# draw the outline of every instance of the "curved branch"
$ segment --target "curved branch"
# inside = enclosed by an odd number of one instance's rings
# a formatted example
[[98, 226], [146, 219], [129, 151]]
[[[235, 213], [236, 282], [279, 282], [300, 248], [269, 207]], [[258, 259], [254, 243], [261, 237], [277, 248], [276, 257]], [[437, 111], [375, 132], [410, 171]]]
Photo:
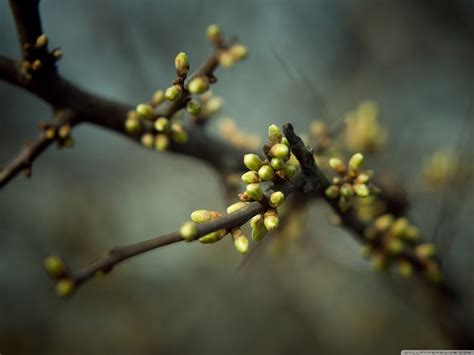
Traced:
[[34, 44], [36, 40], [42, 33], [42, 28], [39, 10], [39, 0], [10, 0], [10, 6], [13, 14], [22, 52], [22, 57], [27, 60], [28, 56], [28, 47]]

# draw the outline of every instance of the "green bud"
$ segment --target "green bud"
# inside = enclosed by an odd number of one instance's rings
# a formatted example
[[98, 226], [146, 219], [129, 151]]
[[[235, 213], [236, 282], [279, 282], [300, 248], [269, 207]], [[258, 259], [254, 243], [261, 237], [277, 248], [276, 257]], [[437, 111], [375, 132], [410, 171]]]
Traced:
[[167, 149], [169, 145], [169, 137], [164, 134], [158, 134], [155, 138], [155, 148], [159, 151], [163, 151]]
[[371, 177], [370, 174], [366, 173], [360, 173], [355, 180], [355, 184], [367, 184], [369, 181]]
[[197, 233], [197, 229], [196, 225], [192, 222], [190, 222], [188, 221], [183, 224], [180, 229], [180, 233], [183, 238], [184, 239], [189, 242], [193, 240]]
[[44, 64], [40, 61], [42, 60], [37, 59], [36, 60], [35, 59], [31, 65], [31, 69], [34, 71], [38, 71], [42, 69], [43, 65]]
[[208, 90], [209, 88], [209, 81], [207, 77], [201, 76], [199, 76], [195, 78], [191, 80], [191, 81], [188, 85], [188, 90], [193, 94], [202, 94]]
[[403, 250], [404, 246], [402, 241], [396, 238], [388, 241], [386, 247], [390, 254], [394, 255], [398, 255]]
[[174, 85], [166, 89], [165, 94], [165, 98], [169, 101], [173, 102], [179, 100], [182, 94], [182, 89], [180, 85]]
[[204, 237], [199, 238], [199, 241], [204, 244], [209, 244], [214, 243], [220, 240], [220, 233], [219, 231], [215, 231], [203, 236]]
[[349, 198], [353, 196], [354, 192], [351, 185], [347, 183], [344, 183], [340, 188], [340, 192], [341, 196], [346, 197], [344, 198]]
[[264, 225], [267, 230], [270, 231], [278, 227], [279, 223], [279, 219], [276, 211], [274, 210], [268, 210], [264, 215]]
[[344, 163], [340, 159], [336, 158], [331, 158], [329, 161], [329, 166], [337, 173], [341, 175], [344, 175], [346, 168]]
[[339, 187], [335, 185], [331, 185], [325, 190], [325, 194], [328, 198], [332, 199], [335, 199], [339, 197]]
[[230, 68], [231, 67], [235, 64], [236, 59], [227, 51], [223, 52], [221, 52], [218, 57], [218, 59], [219, 65], [226, 69]]
[[74, 282], [70, 279], [66, 278], [58, 281], [56, 285], [56, 294], [61, 297], [67, 297], [71, 295], [73, 293], [75, 286]]
[[198, 102], [194, 100], [190, 100], [187, 104], [186, 109], [188, 113], [194, 116], [198, 116], [201, 111], [201, 104]]
[[259, 182], [260, 180], [259, 174], [255, 171], [249, 171], [245, 173], [244, 173], [241, 178], [244, 183], [249, 184]]
[[268, 127], [268, 139], [270, 144], [274, 144], [281, 143], [282, 138], [282, 134], [280, 129], [277, 125], [273, 124]]
[[170, 124], [168, 118], [164, 117], [160, 117], [155, 121], [154, 125], [155, 129], [159, 132], [164, 132], [164, 133], [168, 131]]
[[55, 61], [57, 61], [62, 58], [63, 54], [61, 50], [57, 48], [55, 49], [51, 52], [51, 55]]
[[237, 202], [233, 204], [227, 207], [227, 213], [230, 214], [235, 212], [242, 208], [243, 208], [248, 204], [244, 202]]
[[289, 148], [285, 144], [279, 143], [277, 144], [275, 144], [271, 147], [269, 152], [271, 156], [282, 159], [286, 159], [288, 156], [289, 152]]
[[189, 69], [189, 64], [187, 55], [183, 52], [181, 52], [176, 56], [175, 60], [175, 64], [176, 72], [178, 76], [182, 76], [188, 73]]
[[297, 168], [293, 165], [286, 164], [282, 170], [281, 170], [283, 174], [283, 178], [288, 179], [294, 176], [296, 172]]
[[285, 196], [282, 191], [276, 191], [271, 194], [269, 199], [269, 203], [271, 207], [275, 208], [279, 206], [283, 203]]
[[404, 237], [404, 236], [409, 225], [408, 219], [404, 217], [402, 217], [395, 220], [391, 227], [390, 232], [397, 237]]
[[344, 197], [342, 196], [341, 195], [338, 201], [339, 208], [340, 208], [342, 212], [346, 212], [350, 207], [351, 205], [351, 201], [353, 200]]
[[289, 145], [289, 142], [286, 137], [283, 137], [281, 143], [289, 147], [290, 143]]
[[229, 48], [228, 53], [236, 60], [241, 60], [245, 59], [248, 53], [247, 48], [241, 44], [236, 44]]
[[260, 178], [264, 181], [272, 181], [275, 175], [273, 168], [267, 165], [263, 165], [258, 171], [258, 174]]
[[263, 216], [261, 214], [254, 216], [250, 221], [251, 230], [252, 234], [252, 239], [259, 241], [263, 239], [267, 232], [267, 230], [265, 227], [263, 222], [264, 220]]
[[405, 260], [401, 260], [398, 264], [398, 273], [403, 277], [410, 277], [413, 273], [413, 267], [409, 262]]
[[415, 241], [419, 239], [419, 231], [417, 227], [409, 225], [405, 230], [405, 232], [403, 236], [405, 239], [411, 241]]
[[421, 244], [416, 247], [416, 252], [417, 256], [421, 259], [427, 259], [434, 256], [436, 253], [436, 249], [434, 245], [435, 244], [427, 243], [423, 243], [425, 244]]
[[272, 158], [270, 164], [270, 165], [274, 170], [278, 170], [282, 169], [285, 165], [284, 161], [278, 158]]
[[36, 46], [37, 48], [41, 48], [45, 47], [48, 43], [48, 39], [46, 35], [45, 34], [41, 34], [40, 36], [36, 38]]
[[187, 142], [188, 138], [188, 136], [186, 132], [182, 127], [180, 124], [175, 124], [177, 123], [171, 125], [171, 136], [173, 140], [174, 141], [180, 144], [183, 144]]
[[235, 238], [234, 243], [234, 245], [238, 252], [244, 255], [248, 253], [249, 249], [249, 242], [247, 238], [245, 236], [241, 235], [239, 237]]
[[153, 117], [154, 111], [153, 107], [152, 106], [148, 104], [143, 103], [138, 105], [137, 104], [136, 111], [141, 118], [150, 119]]
[[53, 279], [57, 279], [64, 275], [66, 272], [66, 267], [62, 260], [59, 257], [55, 256], [51, 256], [47, 258], [44, 261], [43, 265], [49, 276]]
[[139, 119], [135, 118], [127, 118], [125, 121], [125, 128], [126, 132], [131, 134], [136, 133], [140, 131], [141, 127]]
[[165, 94], [163, 90], [157, 90], [153, 95], [151, 101], [153, 105], [157, 106], [161, 104], [166, 98], [165, 99]]
[[191, 220], [196, 223], [201, 223], [206, 222], [210, 220], [212, 216], [211, 211], [205, 210], [196, 210], [192, 212], [191, 216]]
[[370, 191], [367, 185], [363, 184], [356, 184], [352, 186], [354, 191], [357, 196], [362, 197], [367, 197], [370, 193]]
[[145, 133], [141, 138], [141, 142], [144, 146], [148, 148], [152, 148], [154, 145], [154, 140], [155, 142], [154, 136], [150, 133]]
[[263, 195], [263, 191], [259, 183], [251, 183], [246, 186], [246, 191], [249, 197], [254, 200], [259, 201], [262, 199]]
[[213, 43], [219, 43], [222, 39], [222, 34], [221, 30], [219, 26], [215, 24], [211, 24], [207, 29], [207, 36], [209, 40]]
[[262, 162], [259, 157], [255, 154], [245, 154], [244, 157], [244, 165], [249, 169], [254, 171], [258, 171], [262, 165]]
[[364, 157], [361, 153], [357, 153], [353, 155], [349, 161], [349, 169], [352, 175], [357, 175], [361, 168], [362, 170], [364, 163]]

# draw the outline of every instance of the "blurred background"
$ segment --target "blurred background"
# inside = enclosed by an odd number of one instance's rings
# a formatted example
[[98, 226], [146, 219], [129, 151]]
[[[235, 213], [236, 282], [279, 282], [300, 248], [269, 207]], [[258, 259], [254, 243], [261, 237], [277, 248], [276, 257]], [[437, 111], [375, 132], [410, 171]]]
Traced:
[[[175, 230], [196, 208], [225, 209], [224, 189], [216, 172], [201, 162], [187, 157], [150, 152], [116, 134], [83, 124], [73, 131], [76, 145], [72, 150], [49, 149], [34, 165], [32, 179], [19, 176], [0, 192], [0, 354], [125, 354], [399, 354], [402, 349], [441, 349], [453, 346], [438, 327], [418, 291], [416, 283], [394, 275], [375, 273], [360, 256], [359, 245], [343, 231], [327, 224], [328, 209], [316, 203], [307, 206], [298, 239], [278, 253], [266, 242], [239, 268], [242, 258], [226, 241], [214, 245], [178, 244], [139, 256], [117, 267], [107, 278], [88, 283], [69, 301], [58, 299], [40, 264], [50, 254], [62, 255], [75, 270], [95, 260], [112, 246], [134, 242]], [[167, 87], [174, 77], [173, 60], [178, 51], [187, 52], [193, 70], [211, 53], [204, 31], [209, 23], [219, 23], [227, 34], [235, 34], [249, 48], [249, 58], [230, 70], [218, 70], [219, 83], [212, 90], [226, 101], [221, 114], [234, 118], [241, 130], [264, 135], [269, 124], [291, 122], [303, 133], [314, 118], [334, 123], [364, 100], [373, 100], [379, 105], [381, 123], [390, 131], [385, 151], [370, 157], [367, 164], [377, 170], [387, 166], [405, 187], [412, 203], [409, 215], [427, 240], [437, 240], [446, 277], [461, 291], [467, 317], [473, 314], [474, 276], [472, 215], [474, 208], [472, 185], [460, 180], [447, 190], [431, 192], [424, 189], [420, 174], [424, 160], [441, 147], [452, 147], [463, 166], [472, 167], [474, 23], [474, 2], [469, 0], [422, 0], [405, 1], [371, 0], [220, 1], [42, 0], [43, 28], [53, 48], [60, 45], [65, 56], [58, 66], [63, 76], [94, 92], [133, 104], [147, 100], [156, 89]], [[50, 118], [49, 106], [27, 93], [0, 81], [0, 162], [8, 162], [26, 140], [37, 136], [36, 122]], [[17, 58], [19, 53], [14, 25], [7, 0], [0, 2], [1, 54]], [[210, 130], [217, 134], [217, 121], [210, 123]]]

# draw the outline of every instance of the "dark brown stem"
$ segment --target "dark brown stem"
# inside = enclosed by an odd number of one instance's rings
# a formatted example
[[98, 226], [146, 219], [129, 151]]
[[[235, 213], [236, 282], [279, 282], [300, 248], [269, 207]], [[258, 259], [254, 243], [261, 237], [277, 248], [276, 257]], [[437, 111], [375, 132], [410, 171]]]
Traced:
[[14, 18], [22, 52], [22, 56], [24, 59], [28, 59], [29, 52], [28, 47], [34, 45], [37, 38], [43, 33], [42, 28], [39, 11], [39, 0], [10, 0], [10, 5]]

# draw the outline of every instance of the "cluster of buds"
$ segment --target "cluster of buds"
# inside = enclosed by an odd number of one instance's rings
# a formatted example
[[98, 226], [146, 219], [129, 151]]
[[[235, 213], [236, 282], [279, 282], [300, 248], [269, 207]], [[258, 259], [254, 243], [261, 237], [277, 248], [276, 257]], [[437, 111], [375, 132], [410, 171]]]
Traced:
[[31, 78], [31, 76], [42, 71], [46, 68], [53, 66], [55, 62], [59, 60], [62, 56], [62, 52], [58, 47], [49, 52], [47, 51], [48, 39], [45, 34], [41, 34], [41, 35], [37, 37], [34, 44], [30, 43], [24, 43], [24, 49], [27, 53], [26, 57], [27, 59], [22, 62], [21, 67], [23, 72], [26, 77]]
[[72, 129], [70, 124], [66, 123], [58, 127], [52, 125], [47, 123], [40, 123], [39, 128], [43, 130], [44, 137], [48, 140], [56, 140], [58, 147], [62, 147], [71, 148], [74, 146], [75, 142], [73, 138], [71, 137], [71, 133]]
[[219, 50], [217, 59], [220, 65], [225, 68], [230, 68], [238, 62], [246, 58], [248, 53], [246, 47], [238, 43], [227, 46], [224, 43], [224, 37], [222, 31], [218, 25], [213, 24], [208, 27], [207, 32], [207, 36], [210, 42]]
[[368, 184], [372, 176], [372, 171], [362, 171], [364, 163], [364, 156], [360, 153], [356, 153], [351, 158], [347, 167], [342, 160], [335, 158], [329, 159], [329, 166], [339, 175], [332, 179], [332, 183], [325, 191], [326, 196], [331, 199], [338, 199], [339, 208], [344, 212], [348, 210], [352, 204], [353, 198], [356, 196], [364, 198], [376, 192], [378, 190], [373, 186]]
[[56, 281], [56, 292], [58, 296], [63, 297], [67, 297], [71, 295], [74, 291], [76, 286], [74, 281], [69, 277], [69, 273], [68, 269], [66, 265], [59, 257], [55, 256], [50, 256], [45, 259], [43, 265], [47, 273], [50, 278]]
[[[265, 212], [254, 216], [250, 221], [252, 240], [261, 241], [267, 233], [278, 227], [279, 221], [277, 208], [284, 202], [285, 196], [283, 192], [275, 190], [266, 196], [262, 187], [263, 183], [280, 183], [284, 180], [292, 177], [296, 171], [296, 166], [289, 164], [290, 154], [289, 145], [286, 139], [282, 137], [280, 129], [275, 125], [271, 125], [268, 130], [269, 136], [269, 144], [264, 146], [265, 159], [261, 159], [257, 154], [246, 154], [243, 159], [244, 165], [250, 170], [241, 176], [242, 181], [247, 185], [245, 191], [239, 194], [240, 201], [228, 206], [226, 214], [232, 214], [247, 206], [250, 202], [260, 201], [267, 206]], [[241, 254], [246, 254], [249, 249], [249, 241], [240, 227], [236, 227], [229, 230], [223, 229], [213, 232], [199, 238], [200, 243], [214, 243], [222, 239], [226, 234], [230, 233], [235, 247]], [[180, 230], [181, 237], [189, 242], [196, 239], [197, 230], [196, 224], [210, 221], [222, 217], [218, 211], [198, 210], [191, 213], [191, 221], [184, 223]]]
[[250, 134], [242, 131], [236, 126], [235, 121], [230, 118], [223, 118], [219, 123], [219, 131], [222, 136], [229, 142], [233, 145], [237, 147], [245, 149], [254, 150], [261, 145], [261, 139], [259, 135], [254, 134]]
[[[131, 134], [141, 134], [141, 143], [148, 148], [155, 148], [160, 151], [166, 150], [170, 144], [170, 140], [182, 144], [186, 143], [188, 139], [187, 134], [182, 125], [174, 119], [158, 115], [156, 110], [163, 102], [168, 101], [173, 102], [178, 101], [182, 97], [184, 90], [184, 81], [189, 70], [189, 64], [187, 56], [184, 52], [180, 52], [175, 59], [175, 66], [177, 77], [171, 86], [165, 90], [157, 90], [153, 95], [149, 103], [141, 103], [137, 105], [135, 110], [129, 111], [125, 123], [125, 130]], [[187, 111], [193, 114], [198, 114], [201, 109], [199, 103], [193, 100], [187, 101]]]
[[396, 264], [398, 272], [405, 277], [410, 276], [414, 271], [413, 259], [407, 258], [406, 251], [422, 265], [426, 275], [432, 282], [440, 282], [441, 276], [438, 264], [434, 258], [436, 253], [434, 245], [430, 243], [420, 243], [419, 229], [409, 223], [408, 218], [402, 217], [396, 218], [390, 214], [385, 214], [375, 219], [371, 226], [367, 228], [364, 235], [366, 242], [364, 249], [365, 256], [370, 257], [374, 268], [380, 270], [388, 269], [392, 264]]
[[366, 101], [361, 103], [355, 111], [347, 113], [346, 118], [346, 125], [345, 138], [348, 148], [353, 151], [374, 152], [380, 149], [386, 143], [387, 132], [380, 124], [378, 120], [378, 110], [376, 105], [371, 101]]

